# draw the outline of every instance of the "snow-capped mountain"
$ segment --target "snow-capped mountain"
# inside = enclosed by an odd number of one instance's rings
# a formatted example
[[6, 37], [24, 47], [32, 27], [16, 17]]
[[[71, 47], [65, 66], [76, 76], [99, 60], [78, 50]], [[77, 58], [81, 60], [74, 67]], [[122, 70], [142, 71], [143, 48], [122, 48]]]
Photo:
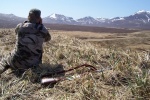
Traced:
[[110, 19], [104, 18], [100, 18], [86, 17], [78, 19], [77, 22], [80, 22], [80, 25], [86, 25], [90, 26], [88, 25], [94, 26], [109, 27], [124, 28], [137, 28], [150, 29], [149, 24], [150, 26], [150, 11], [146, 11], [142, 10], [140, 11], [139, 11], [132, 15], [124, 17], [115, 17]]
[[112, 18], [111, 21], [112, 22], [118, 21], [122, 21], [126, 19], [123, 17], [114, 17], [116, 18]]
[[52, 14], [51, 15], [44, 18], [43, 17], [43, 22], [46, 23], [53, 23], [66, 24], [75, 24], [76, 22], [72, 17], [68, 17], [60, 14], [54, 14], [56, 13]]
[[97, 21], [101, 23], [106, 23], [104, 22], [109, 23], [110, 19], [106, 18], [96, 18]]
[[82, 25], [97, 25], [99, 22], [97, 20], [90, 16], [88, 16], [83, 18], [77, 19], [77, 22]]
[[[43, 23], [54, 24], [52, 23], [58, 24], [62, 24], [79, 25], [91, 26], [108, 27], [125, 28], [133, 28], [146, 29], [150, 29], [150, 11], [146, 11], [142, 10], [137, 12], [132, 15], [127, 16], [123, 17], [115, 17], [110, 19], [106, 18], [94, 18], [90, 16], [77, 19], [78, 20], [74, 20], [72, 17], [68, 17], [64, 15], [59, 14], [55, 14], [55, 13], [43, 18]], [[12, 14], [1, 14], [0, 12], [0, 27], [8, 26], [12, 24], [12, 25], [16, 24], [15, 25], [27, 19], [19, 17], [18, 17]]]
[[145, 11], [144, 10], [136, 12], [134, 15], [131, 15], [127, 17], [124, 18], [127, 20], [129, 20], [132, 21], [130, 20], [134, 21], [146, 23], [150, 22], [150, 12], [149, 11]]
[[111, 19], [112, 21], [111, 26], [119, 27], [130, 28], [148, 28], [150, 24], [150, 12], [148, 11], [141, 10], [143, 11], [139, 11], [132, 15], [125, 17], [118, 17]]

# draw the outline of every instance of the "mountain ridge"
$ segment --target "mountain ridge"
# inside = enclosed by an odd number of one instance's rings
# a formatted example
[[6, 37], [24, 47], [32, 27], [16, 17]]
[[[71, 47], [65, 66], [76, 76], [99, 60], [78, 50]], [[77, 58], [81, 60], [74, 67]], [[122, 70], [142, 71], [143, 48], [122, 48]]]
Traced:
[[[54, 13], [48, 16], [43, 18], [43, 23], [52, 24], [63, 24], [76, 25], [89, 26], [106, 27], [121, 28], [138, 29], [150, 29], [149, 24], [150, 26], [150, 11], [141, 10], [133, 14], [128, 16], [122, 17], [107, 18], [93, 18], [95, 17], [88, 16], [81, 18], [75, 20], [73, 17], [69, 17], [61, 14], [58, 14]], [[23, 21], [28, 19], [26, 18], [19, 17], [13, 14], [4, 14], [0, 13], [0, 27], [5, 27], [10, 24], [10, 25], [13, 24], [13, 25], [19, 23], [19, 22], [23, 22]], [[7, 25], [4, 25], [4, 23], [7, 23]]]

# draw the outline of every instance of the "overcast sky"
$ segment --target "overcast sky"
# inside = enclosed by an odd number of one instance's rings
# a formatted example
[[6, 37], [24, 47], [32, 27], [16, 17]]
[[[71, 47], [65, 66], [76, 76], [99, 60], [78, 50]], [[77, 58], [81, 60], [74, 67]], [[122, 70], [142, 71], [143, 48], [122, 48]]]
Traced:
[[95, 18], [100, 17], [105, 18], [122, 17], [130, 15], [140, 10], [143, 10], [150, 11], [150, 0], [1, 0], [0, 7], [0, 13], [10, 14], [11, 13], [21, 17], [27, 17], [28, 15], [29, 10], [33, 8], [37, 8], [41, 10], [42, 12], [42, 17], [46, 17], [52, 14], [53, 13], [62, 14], [69, 17], [73, 17], [75, 19], [81, 18], [86, 16], [90, 16]]

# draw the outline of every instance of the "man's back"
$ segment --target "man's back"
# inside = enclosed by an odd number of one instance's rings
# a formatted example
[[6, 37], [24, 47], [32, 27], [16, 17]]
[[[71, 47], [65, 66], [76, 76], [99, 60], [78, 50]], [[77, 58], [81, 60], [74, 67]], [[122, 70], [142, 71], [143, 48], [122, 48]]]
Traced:
[[[42, 47], [43, 42], [46, 41], [50, 40], [50, 37], [49, 33], [46, 29], [42, 24], [38, 24], [32, 23], [25, 21], [27, 22], [17, 25], [17, 26], [15, 31], [17, 36], [16, 46], [12, 56], [13, 56], [13, 67], [18, 68], [18, 67], [25, 69], [35, 66], [37, 66], [40, 62], [41, 64], [43, 50]], [[48, 38], [49, 36], [49, 39], [46, 40], [46, 38]]]

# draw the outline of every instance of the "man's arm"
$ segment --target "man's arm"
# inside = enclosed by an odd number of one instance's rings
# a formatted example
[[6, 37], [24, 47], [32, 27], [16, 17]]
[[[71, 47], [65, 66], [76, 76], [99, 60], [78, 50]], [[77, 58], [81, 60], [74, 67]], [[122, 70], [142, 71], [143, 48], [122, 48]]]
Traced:
[[47, 29], [46, 29], [42, 23], [42, 18], [40, 16], [39, 23], [40, 24], [43, 26], [41, 32], [44, 33], [44, 37], [45, 41], [43, 42], [47, 42], [51, 40], [51, 36]]
[[43, 28], [41, 32], [44, 33], [44, 37], [45, 41], [43, 42], [47, 42], [51, 40], [51, 36], [48, 30], [43, 26]]
[[20, 27], [21, 23], [17, 25], [15, 29], [15, 33], [17, 34]]
[[45, 37], [45, 42], [47, 42], [51, 40], [51, 35], [49, 33], [49, 31]]

